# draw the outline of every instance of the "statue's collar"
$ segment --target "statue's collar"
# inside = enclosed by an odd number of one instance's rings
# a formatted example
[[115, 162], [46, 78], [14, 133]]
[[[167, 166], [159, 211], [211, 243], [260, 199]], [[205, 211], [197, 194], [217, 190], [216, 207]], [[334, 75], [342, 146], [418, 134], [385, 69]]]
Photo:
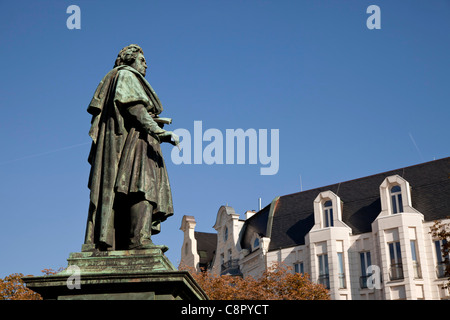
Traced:
[[112, 70], [116, 70], [117, 73], [120, 70], [127, 70], [135, 74], [141, 82], [144, 87], [144, 89], [147, 93], [152, 102], [153, 106], [157, 109], [156, 110], [155, 114], [160, 114], [163, 110], [162, 104], [161, 103], [156, 93], [153, 89], [149, 82], [146, 80], [142, 74], [132, 67], [128, 65], [123, 65], [116, 67]]

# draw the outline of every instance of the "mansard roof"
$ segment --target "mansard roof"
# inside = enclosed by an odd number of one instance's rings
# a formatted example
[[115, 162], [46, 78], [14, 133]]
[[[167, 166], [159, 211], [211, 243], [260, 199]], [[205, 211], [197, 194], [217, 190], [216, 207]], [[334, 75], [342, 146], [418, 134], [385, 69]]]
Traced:
[[242, 231], [241, 244], [242, 249], [251, 249], [251, 236], [256, 232], [262, 237], [271, 237], [269, 251], [287, 247], [305, 244], [305, 237], [314, 225], [314, 212], [313, 203], [318, 194], [325, 191], [331, 191], [340, 197], [343, 203], [342, 220], [351, 228], [354, 235], [364, 233], [371, 232], [371, 224], [381, 212], [380, 186], [387, 176], [399, 175], [409, 182], [411, 188], [412, 206], [423, 214], [426, 221], [446, 218], [450, 212], [450, 158], [442, 159], [403, 168], [335, 184], [279, 197], [263, 209], [247, 220]]

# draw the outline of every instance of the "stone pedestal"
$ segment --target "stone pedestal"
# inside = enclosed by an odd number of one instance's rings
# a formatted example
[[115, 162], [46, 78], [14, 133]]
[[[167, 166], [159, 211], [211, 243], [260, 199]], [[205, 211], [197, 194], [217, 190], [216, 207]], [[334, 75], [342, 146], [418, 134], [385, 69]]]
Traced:
[[44, 299], [69, 300], [108, 300], [115, 299], [126, 300], [130, 299], [137, 300], [203, 300], [208, 298], [189, 273], [185, 271], [177, 271], [160, 249], [155, 249], [94, 252], [85, 252], [71, 253], [68, 259], [68, 267], [63, 271], [54, 275], [35, 277], [24, 277], [23, 279], [28, 288], [40, 294]]

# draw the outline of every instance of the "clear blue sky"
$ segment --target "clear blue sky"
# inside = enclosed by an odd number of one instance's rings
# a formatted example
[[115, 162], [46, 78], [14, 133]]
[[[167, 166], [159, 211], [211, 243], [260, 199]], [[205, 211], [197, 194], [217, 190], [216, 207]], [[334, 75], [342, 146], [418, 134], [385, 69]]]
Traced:
[[[183, 235], [179, 229], [183, 214], [196, 216], [198, 231], [212, 232], [217, 212], [221, 205], [228, 204], [241, 214], [257, 207], [260, 196], [264, 207], [275, 197], [300, 191], [300, 174], [304, 190], [361, 177], [449, 156], [450, 82], [450, 1], [373, 0], [219, 1], [133, 1], [19, 1], [0, 3], [0, 58], [2, 65], [0, 76], [0, 143], [0, 277], [16, 272], [39, 275], [41, 269], [65, 267], [69, 253], [80, 251], [84, 236], [89, 197], [87, 183], [90, 167], [87, 161], [90, 145], [88, 133], [91, 119], [86, 110], [97, 84], [112, 67], [119, 50], [128, 44], [137, 43], [143, 48], [149, 67], [146, 77], [158, 94], [165, 108], [163, 115], [174, 118], [171, 129], [184, 128], [193, 132], [194, 120], [202, 121], [203, 129], [215, 128], [225, 133], [225, 129], [279, 129], [280, 138], [279, 169], [277, 175], [265, 176], [259, 175], [260, 165], [175, 165], [171, 160], [171, 145], [162, 146], [173, 191], [175, 215], [163, 224], [161, 234], [154, 237], [154, 243], [169, 245], [168, 258], [178, 266]], [[66, 27], [67, 7], [76, 3], [81, 9], [81, 30], [70, 30]], [[366, 8], [373, 3], [381, 8], [381, 30], [368, 30]]]

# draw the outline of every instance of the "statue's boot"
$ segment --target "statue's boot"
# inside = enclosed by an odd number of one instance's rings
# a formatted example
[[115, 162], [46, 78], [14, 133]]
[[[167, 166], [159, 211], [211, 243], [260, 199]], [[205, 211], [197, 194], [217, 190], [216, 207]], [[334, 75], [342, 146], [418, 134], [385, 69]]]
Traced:
[[161, 249], [163, 253], [168, 250], [168, 247], [163, 245], [156, 245], [152, 243], [151, 236], [151, 229], [152, 221], [153, 205], [148, 201], [145, 200], [138, 202], [131, 206], [130, 211], [131, 224], [130, 225], [130, 237], [129, 250], [156, 249]]

